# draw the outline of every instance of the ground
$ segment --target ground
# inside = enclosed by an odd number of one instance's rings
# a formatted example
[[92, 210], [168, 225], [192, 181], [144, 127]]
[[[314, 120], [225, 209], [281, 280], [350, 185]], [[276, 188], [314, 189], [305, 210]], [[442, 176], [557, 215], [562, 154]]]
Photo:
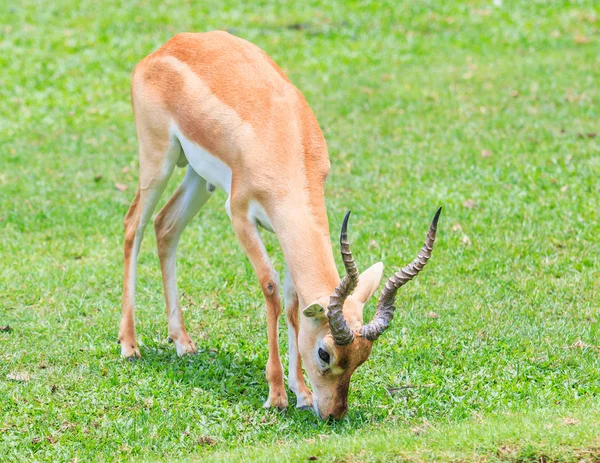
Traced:
[[[220, 460], [335, 461], [599, 461], [600, 383], [599, 277], [600, 117], [600, 6], [593, 1], [346, 2], [173, 2], [22, 1], [0, 4], [0, 326], [0, 364], [0, 453], [6, 461]], [[117, 339], [122, 279], [122, 222], [137, 182], [137, 148], [129, 97], [130, 73], [137, 62], [177, 32], [226, 29], [259, 45], [275, 59], [307, 97], [327, 138], [333, 168], [325, 190], [333, 241], [346, 210], [353, 209], [350, 234], [359, 268], [383, 260], [387, 276], [417, 255], [431, 216], [439, 205], [444, 206], [435, 253], [426, 271], [399, 293], [397, 317], [352, 380], [348, 418], [329, 426], [309, 412], [265, 410], [266, 323], [261, 291], [223, 210], [224, 194], [216, 193], [185, 233], [179, 251], [179, 280], [188, 329], [200, 351], [197, 356], [178, 359], [168, 337], [159, 265], [151, 226], [147, 232], [140, 257], [137, 326], [143, 359], [133, 363], [120, 359]], [[267, 236], [268, 247], [280, 271], [284, 264], [274, 236]], [[171, 192], [183, 176], [179, 170], [170, 183]]]

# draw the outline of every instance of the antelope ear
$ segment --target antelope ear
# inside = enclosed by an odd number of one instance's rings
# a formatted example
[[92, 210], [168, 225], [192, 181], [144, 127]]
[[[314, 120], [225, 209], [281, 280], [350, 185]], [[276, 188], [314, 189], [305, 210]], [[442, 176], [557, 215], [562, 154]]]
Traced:
[[310, 318], [320, 319], [325, 317], [326, 315], [326, 310], [321, 304], [317, 303], [313, 303], [307, 307], [303, 310], [303, 313], [305, 317]]
[[368, 301], [377, 289], [380, 283], [383, 271], [383, 263], [378, 262], [366, 270], [359, 276], [359, 280], [356, 288], [353, 294], [354, 297], [364, 304]]

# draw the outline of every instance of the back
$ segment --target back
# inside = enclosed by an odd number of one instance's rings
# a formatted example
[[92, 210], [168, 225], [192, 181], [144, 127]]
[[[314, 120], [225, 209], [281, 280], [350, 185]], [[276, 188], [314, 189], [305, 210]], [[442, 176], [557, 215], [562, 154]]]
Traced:
[[[199, 145], [230, 167], [234, 176], [244, 176], [245, 172], [260, 172], [261, 176], [271, 180], [284, 176], [298, 181], [298, 187], [306, 188], [307, 184], [320, 190], [330, 168], [325, 141], [315, 117], [300, 91], [296, 89], [270, 57], [255, 45], [223, 31], [204, 33], [184, 33], [176, 35], [162, 47], [139, 63], [134, 73], [132, 93], [135, 114], [153, 114], [151, 124], [169, 125], [172, 119], [185, 138]], [[266, 180], [262, 177], [256, 186], [265, 185]], [[275, 187], [270, 180], [269, 185]]]

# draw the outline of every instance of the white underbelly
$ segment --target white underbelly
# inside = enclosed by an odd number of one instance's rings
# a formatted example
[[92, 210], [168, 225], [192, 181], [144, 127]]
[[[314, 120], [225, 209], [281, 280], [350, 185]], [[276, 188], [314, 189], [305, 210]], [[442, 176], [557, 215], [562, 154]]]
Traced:
[[[223, 190], [230, 196], [231, 192], [232, 173], [230, 168], [225, 163], [196, 143], [186, 138], [174, 123], [171, 127], [171, 132], [178, 140], [190, 165], [198, 175], [202, 177], [209, 183]], [[248, 217], [251, 222], [261, 226], [269, 231], [273, 232], [273, 228], [270, 220], [262, 205], [257, 201], [254, 200], [250, 202], [248, 209]], [[228, 198], [225, 205], [226, 212], [231, 218], [230, 207], [230, 199]]]
[[202, 177], [209, 183], [223, 190], [229, 195], [231, 191], [231, 182], [232, 176], [231, 169], [222, 161], [207, 151], [202, 147], [186, 138], [174, 123], [171, 127], [171, 132], [178, 140], [190, 165], [198, 175]]

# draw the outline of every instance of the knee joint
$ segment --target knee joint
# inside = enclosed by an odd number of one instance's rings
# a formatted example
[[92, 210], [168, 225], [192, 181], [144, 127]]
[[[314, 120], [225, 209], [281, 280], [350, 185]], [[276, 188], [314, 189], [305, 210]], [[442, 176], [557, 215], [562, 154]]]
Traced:
[[279, 288], [280, 284], [278, 275], [275, 271], [271, 271], [261, 276], [260, 281], [261, 287], [266, 298], [279, 297]]
[[270, 298], [274, 297], [278, 295], [279, 289], [277, 282], [272, 278], [268, 278], [261, 282], [261, 286], [265, 297]]
[[154, 224], [155, 234], [159, 249], [164, 246], [170, 243], [174, 234], [173, 231], [173, 227], [169, 226], [164, 215], [159, 213], [154, 219]]
[[126, 224], [125, 229], [125, 243], [126, 247], [132, 247], [134, 243], [137, 229], [130, 224]]

